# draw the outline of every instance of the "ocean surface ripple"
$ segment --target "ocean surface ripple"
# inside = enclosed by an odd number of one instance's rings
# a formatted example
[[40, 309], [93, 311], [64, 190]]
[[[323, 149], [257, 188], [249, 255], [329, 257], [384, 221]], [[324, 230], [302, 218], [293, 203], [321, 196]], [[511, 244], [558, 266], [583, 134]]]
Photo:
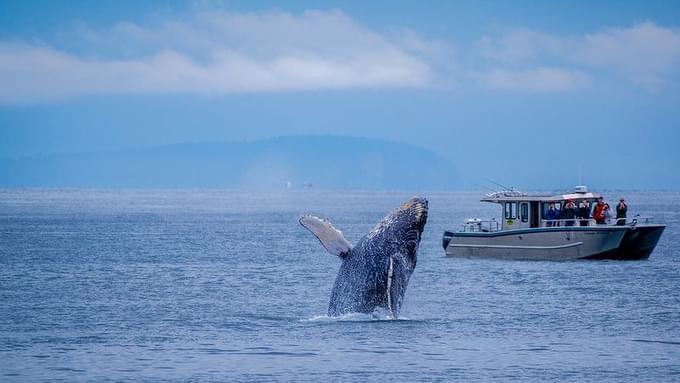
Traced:
[[[415, 192], [317, 191], [248, 192], [219, 190], [0, 189], [0, 381], [248, 381], [319, 381], [334, 380], [391, 381], [680, 381], [680, 192], [624, 192], [631, 211], [654, 215], [668, 226], [649, 261], [522, 262], [445, 258], [440, 239], [445, 229], [456, 229], [466, 217], [497, 218], [497, 206], [479, 203], [479, 192], [418, 192], [430, 200], [430, 213], [399, 321], [380, 314], [353, 314], [334, 319], [326, 316], [329, 294], [339, 265], [296, 220], [306, 212], [328, 218], [354, 243], [393, 208]], [[613, 202], [622, 192], [603, 193]]]

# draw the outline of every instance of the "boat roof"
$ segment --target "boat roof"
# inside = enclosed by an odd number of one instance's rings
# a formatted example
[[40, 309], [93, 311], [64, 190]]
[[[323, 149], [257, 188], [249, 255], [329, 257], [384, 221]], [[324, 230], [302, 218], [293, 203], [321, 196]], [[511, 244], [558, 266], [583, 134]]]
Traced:
[[599, 198], [602, 194], [590, 192], [576, 192], [561, 194], [550, 195], [546, 194], [528, 194], [513, 190], [502, 191], [490, 193], [480, 200], [482, 202], [487, 202], [502, 203], [508, 201], [527, 201], [550, 202], [558, 202], [570, 199], [576, 201], [584, 199], [593, 200]]

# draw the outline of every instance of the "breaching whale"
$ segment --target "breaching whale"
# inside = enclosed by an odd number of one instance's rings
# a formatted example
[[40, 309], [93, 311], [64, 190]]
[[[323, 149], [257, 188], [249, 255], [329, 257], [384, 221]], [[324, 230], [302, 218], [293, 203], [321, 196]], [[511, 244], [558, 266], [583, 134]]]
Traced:
[[349, 313], [371, 313], [378, 307], [385, 308], [393, 319], [398, 317], [409, 280], [415, 268], [417, 260], [417, 252], [422, 233], [427, 220], [428, 202], [423, 198], [413, 197], [394, 210], [381, 221], [353, 247], [344, 237], [341, 232], [333, 227], [330, 222], [311, 215], [302, 216], [298, 222], [316, 236], [328, 252], [339, 257], [342, 261], [331, 293], [328, 311], [328, 316], [337, 316]]

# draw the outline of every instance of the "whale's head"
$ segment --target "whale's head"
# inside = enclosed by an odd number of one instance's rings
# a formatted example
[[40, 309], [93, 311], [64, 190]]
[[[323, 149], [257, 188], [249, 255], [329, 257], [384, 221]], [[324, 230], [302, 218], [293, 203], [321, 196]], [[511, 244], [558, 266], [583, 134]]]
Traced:
[[428, 202], [426, 198], [414, 197], [406, 201], [400, 206], [394, 210], [376, 225], [374, 229], [368, 233], [367, 237], [374, 246], [380, 246], [382, 253], [389, 255], [400, 255], [406, 258], [411, 269], [415, 268], [417, 251], [427, 219], [428, 211]]

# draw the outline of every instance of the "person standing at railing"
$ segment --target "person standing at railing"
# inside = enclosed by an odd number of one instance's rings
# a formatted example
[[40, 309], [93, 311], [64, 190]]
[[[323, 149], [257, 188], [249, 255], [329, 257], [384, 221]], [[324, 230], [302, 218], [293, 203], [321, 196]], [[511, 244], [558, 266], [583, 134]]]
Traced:
[[625, 225], [626, 221], [627, 213], [627, 206], [625, 202], [624, 198], [620, 198], [619, 204], [617, 204], [616, 209], [616, 225]]
[[603, 214], [605, 204], [602, 196], [601, 196], [597, 198], [597, 202], [594, 209], [593, 214], [593, 219], [595, 219], [596, 223], [599, 224], [606, 224]]
[[588, 226], [589, 212], [589, 207], [590, 207], [587, 199], [584, 199], [580, 201], [578, 211], [578, 218], [581, 219], [580, 226]]
[[548, 211], [546, 213], [545, 218], [548, 220], [546, 224], [548, 227], [557, 226], [555, 222], [551, 220], [556, 220], [560, 218], [560, 211], [556, 209], [555, 204], [554, 202], [550, 202]]
[[604, 206], [602, 213], [602, 216], [604, 223], [609, 224], [611, 223], [611, 214], [610, 207], [608, 203], [605, 203]]
[[577, 213], [576, 209], [576, 205], [574, 203], [571, 199], [567, 199], [565, 204], [562, 210], [561, 217], [561, 219], [565, 219], [565, 226], [574, 226], [574, 223], [573, 219], [575, 218]]

